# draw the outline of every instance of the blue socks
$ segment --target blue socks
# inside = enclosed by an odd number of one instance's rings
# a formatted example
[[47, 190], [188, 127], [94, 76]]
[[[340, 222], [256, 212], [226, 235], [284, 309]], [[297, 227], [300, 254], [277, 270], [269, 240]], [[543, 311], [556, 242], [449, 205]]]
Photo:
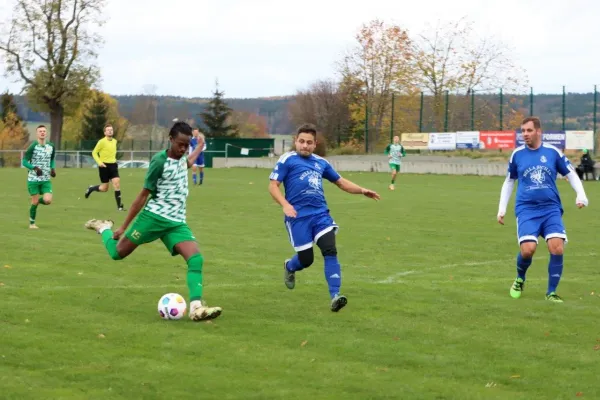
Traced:
[[549, 294], [556, 291], [558, 285], [563, 271], [563, 255], [557, 255], [551, 254], [548, 267], [548, 289], [547, 294]]
[[[330, 295], [332, 299], [339, 294], [341, 283], [341, 267], [339, 262], [337, 256], [324, 256], [324, 274], [327, 282]], [[300, 262], [297, 253], [287, 263], [286, 268], [291, 272], [295, 272], [304, 269]]]
[[519, 278], [523, 279], [523, 281], [525, 281], [525, 277], [527, 270], [530, 266], [532, 262], [532, 258], [526, 259], [523, 258], [520, 252], [519, 252], [517, 256], [517, 274]]
[[324, 259], [325, 266], [324, 269], [325, 276], [329, 289], [330, 297], [333, 299], [339, 292], [341, 284], [341, 267], [337, 258], [337, 256], [325, 256]]
[[289, 260], [286, 266], [287, 269], [292, 272], [299, 271], [303, 269], [303, 267], [300, 262], [297, 254], [295, 254], [290, 261]]
[[195, 173], [193, 173], [193, 180], [194, 186], [197, 182], [197, 174]]
[[204, 171], [200, 172], [200, 184], [204, 183], [203, 182], [204, 172], [202, 172]]

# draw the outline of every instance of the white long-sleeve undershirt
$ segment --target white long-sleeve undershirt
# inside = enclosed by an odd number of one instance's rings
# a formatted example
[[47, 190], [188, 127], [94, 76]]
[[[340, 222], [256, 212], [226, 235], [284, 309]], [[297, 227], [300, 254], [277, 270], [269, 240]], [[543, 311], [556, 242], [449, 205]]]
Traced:
[[567, 175], [568, 181], [576, 193], [576, 204], [581, 203], [587, 206], [589, 202], [586, 195], [583, 185], [580, 179], [575, 171], [571, 169], [571, 172]]
[[506, 213], [507, 206], [509, 202], [513, 189], [515, 180], [510, 178], [508, 173], [507, 176], [502, 186], [499, 204], [498, 216], [504, 216]]

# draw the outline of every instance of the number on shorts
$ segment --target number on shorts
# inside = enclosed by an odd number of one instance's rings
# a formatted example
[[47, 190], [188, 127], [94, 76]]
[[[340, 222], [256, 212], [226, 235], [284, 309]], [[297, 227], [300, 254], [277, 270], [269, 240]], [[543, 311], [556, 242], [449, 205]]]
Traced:
[[135, 230], [134, 230], [131, 235], [133, 239], [138, 240], [140, 239], [142, 234], [139, 231]]

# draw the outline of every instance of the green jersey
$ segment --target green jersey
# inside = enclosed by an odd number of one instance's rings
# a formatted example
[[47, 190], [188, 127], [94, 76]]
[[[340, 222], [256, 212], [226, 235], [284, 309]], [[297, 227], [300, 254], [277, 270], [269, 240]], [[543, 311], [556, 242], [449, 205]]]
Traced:
[[401, 162], [401, 157], [406, 156], [406, 154], [404, 148], [401, 144], [392, 144], [394, 143], [387, 145], [385, 152], [386, 155], [391, 155], [391, 157], [389, 163], [398, 164], [402, 163]]
[[145, 210], [161, 217], [176, 222], [186, 222], [186, 202], [189, 191], [188, 188], [188, 172], [187, 157], [185, 156], [178, 160], [167, 157], [167, 150], [163, 150], [155, 155], [152, 159], [147, 173], [145, 178], [144, 187], [151, 192], [151, 196], [144, 209]]
[[[37, 140], [28, 147], [21, 164], [29, 170], [28, 177], [28, 181], [33, 182], [40, 182], [49, 181], [51, 169], [55, 168], [55, 149], [53, 143], [47, 143], [41, 146]], [[42, 175], [40, 177], [33, 169], [38, 166], [42, 171]]]

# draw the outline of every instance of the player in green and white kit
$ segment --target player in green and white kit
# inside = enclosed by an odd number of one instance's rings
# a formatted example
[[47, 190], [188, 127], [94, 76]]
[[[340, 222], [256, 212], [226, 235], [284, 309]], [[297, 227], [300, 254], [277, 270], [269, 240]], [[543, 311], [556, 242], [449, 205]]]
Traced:
[[173, 256], [180, 254], [188, 262], [187, 281], [190, 305], [189, 318], [195, 321], [217, 318], [223, 310], [219, 307], [207, 307], [202, 298], [203, 291], [202, 280], [203, 258], [199, 250], [196, 239], [186, 223], [186, 204], [188, 193], [188, 171], [203, 149], [201, 145], [186, 157], [192, 136], [192, 127], [184, 122], [175, 122], [169, 133], [170, 147], [156, 154], [152, 159], [146, 175], [143, 188], [134, 201], [121, 227], [112, 233], [113, 221], [92, 219], [85, 224], [86, 228], [95, 230], [99, 233], [109, 254], [113, 260], [121, 260], [128, 256], [140, 245], [160, 239]]
[[52, 201], [52, 185], [49, 177], [56, 177], [55, 166], [55, 149], [52, 143], [46, 142], [47, 130], [44, 125], [39, 125], [36, 130], [37, 140], [29, 146], [22, 161], [22, 165], [29, 170], [28, 175], [28, 190], [31, 200], [29, 224], [30, 229], [39, 229], [35, 223], [38, 204], [46, 205], [50, 205]]
[[400, 140], [399, 136], [394, 136], [393, 143], [389, 144], [388, 145], [385, 150], [385, 154], [388, 155], [389, 161], [389, 165], [391, 170], [392, 176], [391, 184], [389, 186], [389, 190], [394, 190], [396, 186], [394, 186], [397, 173], [400, 171], [401, 163], [401, 157], [405, 157], [406, 153], [404, 147], [400, 144]]

